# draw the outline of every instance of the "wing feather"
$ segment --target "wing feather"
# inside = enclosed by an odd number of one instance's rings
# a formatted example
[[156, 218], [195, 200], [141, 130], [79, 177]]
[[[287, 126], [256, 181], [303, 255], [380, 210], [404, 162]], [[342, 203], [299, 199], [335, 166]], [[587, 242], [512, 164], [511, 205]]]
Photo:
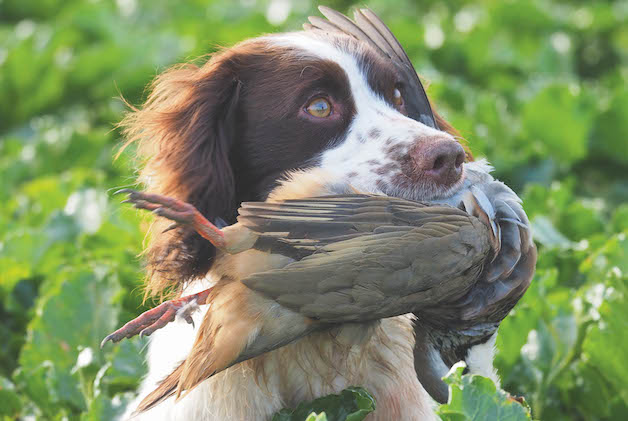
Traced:
[[433, 206], [392, 197], [359, 195], [348, 195], [268, 203], [244, 203], [238, 221], [259, 235], [257, 247], [275, 251], [282, 247], [291, 247], [303, 254], [295, 261], [280, 269], [252, 274], [241, 282], [292, 310], [325, 323], [348, 322], [388, 317], [413, 311], [422, 304], [434, 306], [444, 299], [449, 300], [462, 297], [476, 281], [485, 261], [492, 251], [490, 229], [479, 220], [458, 209], [447, 206]]

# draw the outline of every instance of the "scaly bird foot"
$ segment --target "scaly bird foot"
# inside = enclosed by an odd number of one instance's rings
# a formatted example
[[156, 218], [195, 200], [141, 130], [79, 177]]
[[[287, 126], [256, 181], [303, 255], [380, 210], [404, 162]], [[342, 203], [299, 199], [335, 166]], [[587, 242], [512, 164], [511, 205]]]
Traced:
[[174, 221], [164, 232], [171, 230], [183, 225], [189, 225], [201, 236], [209, 241], [217, 248], [222, 249], [226, 246], [222, 231], [209, 221], [192, 205], [176, 199], [160, 195], [140, 192], [130, 189], [121, 189], [114, 194], [127, 194], [128, 198], [121, 203], [132, 203], [135, 208], [148, 210], [158, 215]]
[[166, 301], [153, 309], [147, 311], [131, 321], [127, 323], [121, 328], [110, 334], [101, 342], [101, 349], [108, 341], [117, 342], [125, 338], [130, 338], [138, 334], [140, 337], [149, 336], [157, 330], [165, 326], [174, 320], [176, 316], [182, 317], [190, 324], [195, 325], [191, 316], [197, 309], [199, 305], [206, 304], [211, 288], [198, 293], [172, 300]]

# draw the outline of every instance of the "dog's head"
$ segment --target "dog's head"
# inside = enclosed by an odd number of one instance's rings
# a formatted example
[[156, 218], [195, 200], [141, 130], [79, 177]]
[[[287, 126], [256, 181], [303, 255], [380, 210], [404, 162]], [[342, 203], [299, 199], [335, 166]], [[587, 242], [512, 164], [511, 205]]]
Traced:
[[[129, 114], [123, 122], [128, 141], [140, 141], [139, 153], [147, 160], [141, 177], [150, 191], [180, 199], [196, 206], [209, 220], [235, 222], [238, 206], [243, 201], [264, 200], [286, 171], [318, 166], [362, 191], [403, 197], [416, 200], [437, 200], [459, 187], [464, 177], [462, 164], [466, 156], [449, 124], [433, 113], [417, 78], [410, 80], [407, 68], [387, 55], [375, 43], [325, 27], [302, 32], [271, 35], [249, 40], [216, 54], [201, 67], [190, 64], [176, 67], [157, 77], [144, 107]], [[150, 285], [151, 292], [158, 292], [171, 283], [206, 275], [215, 251], [210, 244], [192, 232], [181, 229], [176, 233], [161, 234], [162, 226], [156, 223], [148, 257], [155, 275]]]

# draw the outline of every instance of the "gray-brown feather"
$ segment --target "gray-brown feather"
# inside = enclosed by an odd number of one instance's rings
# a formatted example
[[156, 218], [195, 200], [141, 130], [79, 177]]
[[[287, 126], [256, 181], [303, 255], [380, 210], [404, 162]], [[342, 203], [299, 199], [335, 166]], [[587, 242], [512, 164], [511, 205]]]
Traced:
[[492, 254], [489, 229], [477, 219], [456, 208], [445, 206], [436, 206], [383, 196], [349, 195], [302, 200], [292, 200], [279, 203], [243, 204], [238, 222], [259, 234], [263, 246], [271, 252], [290, 247], [307, 255], [281, 269], [253, 274], [241, 282], [286, 307], [324, 323], [339, 323], [371, 320], [403, 314], [458, 299], [465, 295], [476, 282], [485, 262]]

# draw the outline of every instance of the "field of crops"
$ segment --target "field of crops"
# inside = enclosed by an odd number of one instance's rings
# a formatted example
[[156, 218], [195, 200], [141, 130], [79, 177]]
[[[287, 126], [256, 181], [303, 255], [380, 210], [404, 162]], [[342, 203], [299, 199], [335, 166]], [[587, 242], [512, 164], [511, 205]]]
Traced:
[[[92, 1], [60, 0], [0, 0], [0, 361], [0, 419], [109, 420], [131, 399], [143, 372], [144, 341], [135, 339], [99, 350], [99, 342], [106, 334], [154, 304], [143, 305], [141, 253], [146, 221], [141, 214], [120, 204], [111, 191], [134, 184], [135, 167], [128, 152], [113, 162], [121, 137], [115, 126], [126, 109], [119, 96], [140, 105], [151, 78], [171, 64], [198, 57], [215, 49], [266, 32], [298, 29], [308, 15], [317, 14], [314, 2], [290, 0], [244, 0], [239, 2], [142, 0]], [[430, 82], [428, 91], [441, 113], [463, 133], [476, 157], [486, 156], [496, 168], [495, 174], [522, 195], [540, 252], [537, 273], [528, 292], [499, 330], [497, 364], [505, 391], [525, 396], [535, 420], [628, 420], [628, 3], [624, 1], [511, 0], [505, 1], [395, 1], [373, 0], [365, 3], [383, 17], [404, 44], [418, 71]], [[454, 375], [450, 381], [469, 386], [464, 389], [491, 403], [474, 409], [463, 399], [441, 409], [445, 420], [488, 419], [492, 400], [491, 385]], [[353, 5], [352, 1], [323, 2], [346, 13]]]

